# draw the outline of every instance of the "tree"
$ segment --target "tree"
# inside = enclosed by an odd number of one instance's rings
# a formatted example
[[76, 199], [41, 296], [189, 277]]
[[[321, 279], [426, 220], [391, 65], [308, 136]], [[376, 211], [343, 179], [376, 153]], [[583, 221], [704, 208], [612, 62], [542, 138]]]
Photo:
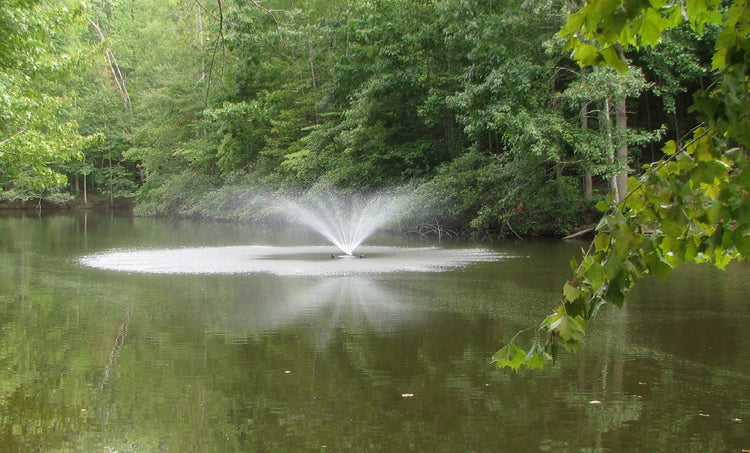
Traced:
[[[629, 144], [633, 134], [627, 127], [627, 99], [638, 96], [648, 86], [639, 68], [630, 67], [626, 73], [622, 74], [611, 68], [604, 68], [582, 73], [576, 82], [569, 85], [563, 94], [566, 99], [581, 107], [581, 130], [571, 142], [578, 155], [583, 157], [582, 162], [588, 174], [594, 174], [606, 177], [613, 200], [618, 201], [627, 193], [628, 159]], [[590, 119], [595, 119], [599, 129], [593, 129]]]
[[3, 38], [0, 47], [0, 130], [0, 190], [5, 198], [25, 200], [43, 196], [65, 184], [67, 178], [55, 168], [57, 164], [80, 157], [82, 147], [91, 140], [78, 134], [76, 122], [63, 119], [63, 110], [71, 103], [68, 93], [60, 91], [56, 82], [66, 75], [77, 62], [77, 50], [68, 46], [64, 36], [65, 28], [80, 19], [84, 6], [70, 2], [28, 1], [12, 0], [0, 3], [0, 34]]
[[561, 304], [538, 326], [543, 338], [534, 341], [528, 350], [520, 349], [512, 340], [492, 357], [498, 367], [541, 367], [556, 356], [560, 348], [574, 351], [583, 340], [587, 323], [604, 303], [622, 306], [628, 291], [646, 274], [664, 275], [684, 262], [710, 263], [722, 269], [732, 260], [750, 255], [750, 165], [747, 158], [750, 145], [750, 53], [750, 9], [747, 0], [733, 0], [726, 9], [716, 0], [669, 3], [606, 0], [588, 2], [569, 17], [560, 35], [568, 38], [568, 45], [579, 64], [609, 66], [624, 71], [626, 67], [623, 48], [658, 45], [665, 30], [685, 25], [700, 33], [707, 27], [719, 27], [712, 63], [715, 81], [711, 86], [695, 93], [693, 109], [701, 122], [683, 146], [671, 140], [664, 148], [665, 158], [649, 166], [641, 177], [628, 179], [628, 194], [613, 207], [602, 204], [601, 209], [606, 211], [597, 228], [597, 235], [580, 263], [573, 262], [574, 277], [563, 286]]
[[[142, 183], [159, 188], [168, 176], [180, 173], [191, 165], [191, 143], [208, 135], [198, 118], [209, 100], [207, 64], [213, 48], [214, 24], [203, 16], [214, 17], [215, 9], [204, 9], [202, 2], [176, 0], [164, 1], [129, 0], [125, 1], [98, 0], [92, 3], [80, 38], [90, 43], [94, 50], [71, 84], [77, 92], [75, 116], [83, 131], [96, 131], [104, 134], [105, 139], [84, 149], [87, 165], [68, 168], [68, 173], [74, 181], [86, 178], [89, 186], [109, 205], [133, 196]], [[214, 91], [220, 91], [221, 84], [215, 84]]]

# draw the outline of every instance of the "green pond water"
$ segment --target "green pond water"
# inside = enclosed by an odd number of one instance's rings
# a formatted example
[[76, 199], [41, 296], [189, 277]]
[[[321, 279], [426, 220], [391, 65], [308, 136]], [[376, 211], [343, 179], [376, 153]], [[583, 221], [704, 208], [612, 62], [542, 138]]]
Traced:
[[450, 244], [376, 235], [362, 249], [365, 259], [331, 260], [337, 251], [313, 234], [290, 228], [267, 230], [250, 225], [147, 219], [109, 213], [42, 215], [10, 213], [0, 217], [0, 452], [308, 452], [379, 452], [742, 451], [750, 448], [750, 266], [741, 262], [724, 271], [688, 265], [665, 279], [647, 279], [634, 290], [623, 310], [606, 306], [589, 328], [587, 342], [578, 354], [563, 353], [557, 363], [542, 370], [516, 373], [493, 369], [489, 357], [518, 331], [536, 324], [555, 306], [563, 282], [570, 276], [569, 261], [586, 244], [547, 240]]

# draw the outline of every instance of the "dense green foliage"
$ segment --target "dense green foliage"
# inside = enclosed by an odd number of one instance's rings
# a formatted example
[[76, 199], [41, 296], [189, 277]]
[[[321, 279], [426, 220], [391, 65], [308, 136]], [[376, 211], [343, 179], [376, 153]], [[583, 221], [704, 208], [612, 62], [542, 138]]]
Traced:
[[684, 262], [711, 263], [723, 269], [731, 260], [750, 256], [750, 166], [747, 159], [750, 145], [750, 9], [746, 0], [736, 0], [725, 10], [716, 2], [688, 2], [685, 15], [681, 5], [653, 4], [610, 0], [588, 3], [570, 17], [560, 34], [570, 37], [569, 44], [580, 64], [603, 64], [626, 70], [621, 50], [625, 46], [656, 46], [664, 30], [681, 24], [684, 16], [697, 33], [709, 26], [719, 27], [712, 64], [716, 81], [708, 87], [695, 93], [694, 111], [702, 122], [683, 145], [670, 140], [664, 148], [665, 158], [648, 166], [643, 176], [630, 178], [627, 196], [613, 208], [603, 203], [604, 216], [597, 227], [597, 235], [581, 263], [573, 263], [574, 278], [564, 285], [561, 304], [539, 327], [545, 339], [534, 342], [527, 352], [511, 342], [494, 355], [498, 366], [517, 369], [522, 366], [541, 367], [561, 349], [576, 349], [583, 338], [587, 323], [604, 303], [622, 306], [628, 292], [641, 277], [650, 274], [663, 275]]
[[65, 2], [25, 1], [12, 0], [0, 4], [0, 111], [0, 196], [6, 199], [24, 201], [46, 197], [54, 198], [56, 190], [67, 181], [64, 173], [54, 166], [80, 155], [81, 147], [91, 140], [78, 135], [76, 122], [62, 113], [70, 104], [70, 96], [59, 86], [76, 62], [78, 55], [68, 52], [66, 44], [70, 30], [80, 19], [81, 9]]
[[[104, 137], [85, 146], [69, 139], [55, 147], [58, 156], [43, 167], [68, 176], [55, 182], [87, 203], [87, 189], [108, 205], [134, 200], [140, 214], [194, 215], [243, 220], [257, 215], [240, 202], [260, 190], [298, 190], [322, 183], [352, 191], [411, 185], [424, 197], [424, 212], [412, 221], [455, 231], [489, 235], [565, 234], [595, 222], [594, 204], [623, 183], [627, 172], [660, 158], [659, 141], [677, 140], [697, 122], [687, 109], [692, 91], [710, 83], [710, 61], [715, 31], [711, 27], [675, 28], [661, 46], [629, 52], [630, 72], [580, 70], [557, 34], [569, 13], [567, 3], [551, 0], [541, 2], [450, 0], [418, 2], [400, 0], [307, 2], [230, 0], [200, 2], [193, 0], [96, 0], [76, 8], [76, 20], [43, 27], [47, 32], [63, 27], [60, 38], [51, 42], [79, 56], [65, 73], [26, 81], [40, 97], [59, 94], [76, 102], [55, 117], [56, 125], [77, 123], [81, 134]], [[11, 2], [3, 6], [11, 24], [19, 11], [38, 22], [49, 16], [55, 2], [38, 0], [34, 9]], [[25, 187], [21, 173], [7, 171], [5, 192]], [[18, 41], [0, 49], [7, 58], [23, 55], [25, 43]], [[86, 159], [65, 163], [65, 150], [82, 150]], [[18, 92], [2, 88], [6, 99], [22, 102]], [[4, 122], [3, 140], [19, 127]]]

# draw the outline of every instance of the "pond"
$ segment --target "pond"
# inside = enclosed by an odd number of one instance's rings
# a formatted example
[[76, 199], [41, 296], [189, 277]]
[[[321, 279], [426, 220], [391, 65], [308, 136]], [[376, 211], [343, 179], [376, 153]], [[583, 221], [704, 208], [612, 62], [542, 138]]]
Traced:
[[547, 240], [450, 244], [377, 235], [366, 242], [364, 259], [330, 260], [335, 250], [315, 236], [291, 229], [265, 230], [252, 225], [139, 218], [114, 213], [77, 213], [61, 215], [5, 214], [0, 225], [0, 451], [167, 452], [334, 451], [420, 452], [551, 451], [744, 451], [750, 447], [750, 266], [741, 262], [724, 271], [688, 265], [666, 279], [647, 279], [635, 289], [623, 310], [606, 307], [590, 325], [586, 343], [577, 354], [563, 353], [556, 364], [539, 371], [513, 372], [493, 369], [489, 357], [518, 331], [534, 325], [554, 307], [563, 282], [570, 275], [569, 260], [586, 244]]

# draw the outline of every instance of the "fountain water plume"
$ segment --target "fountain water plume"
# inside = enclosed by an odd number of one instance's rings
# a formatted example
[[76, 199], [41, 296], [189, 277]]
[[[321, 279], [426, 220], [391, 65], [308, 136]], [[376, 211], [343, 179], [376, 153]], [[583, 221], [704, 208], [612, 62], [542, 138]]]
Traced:
[[353, 194], [339, 194], [329, 188], [309, 194], [301, 200], [285, 199], [282, 204], [284, 209], [284, 215], [289, 219], [307, 226], [316, 231], [340, 249], [348, 256], [353, 256], [356, 248], [375, 231], [394, 220], [399, 216], [405, 196], [401, 195], [379, 193], [371, 195]]

